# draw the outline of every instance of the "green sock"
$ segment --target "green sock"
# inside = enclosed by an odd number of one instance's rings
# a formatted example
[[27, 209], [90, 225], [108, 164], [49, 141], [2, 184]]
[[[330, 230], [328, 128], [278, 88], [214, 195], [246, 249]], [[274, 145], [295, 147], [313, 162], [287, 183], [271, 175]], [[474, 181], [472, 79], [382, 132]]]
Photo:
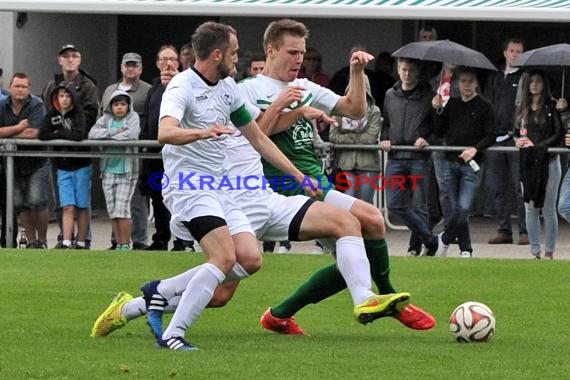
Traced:
[[336, 264], [332, 264], [317, 271], [290, 296], [277, 306], [271, 308], [272, 315], [279, 318], [287, 318], [293, 316], [302, 308], [309, 304], [315, 304], [345, 289], [346, 285], [344, 279], [338, 270]]
[[378, 240], [366, 240], [364, 241], [368, 259], [370, 263], [371, 273], [372, 279], [378, 288], [380, 294], [396, 293], [396, 291], [390, 281], [390, 267], [388, 249], [387, 243], [385, 239]]

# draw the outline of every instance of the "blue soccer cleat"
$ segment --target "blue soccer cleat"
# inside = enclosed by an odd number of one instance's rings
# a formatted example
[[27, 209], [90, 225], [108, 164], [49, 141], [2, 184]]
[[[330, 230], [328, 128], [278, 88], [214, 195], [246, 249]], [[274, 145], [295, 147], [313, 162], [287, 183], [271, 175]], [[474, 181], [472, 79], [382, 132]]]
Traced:
[[162, 324], [162, 318], [166, 307], [168, 303], [166, 299], [158, 292], [157, 287], [160, 281], [152, 281], [143, 285], [141, 288], [146, 305], [147, 311], [147, 323], [151, 330], [154, 336], [158, 339], [162, 336], [163, 331]]
[[162, 348], [174, 350], [185, 351], [198, 351], [198, 347], [195, 346], [182, 338], [177, 336], [172, 337], [167, 339], [158, 338], [155, 345], [156, 348]]

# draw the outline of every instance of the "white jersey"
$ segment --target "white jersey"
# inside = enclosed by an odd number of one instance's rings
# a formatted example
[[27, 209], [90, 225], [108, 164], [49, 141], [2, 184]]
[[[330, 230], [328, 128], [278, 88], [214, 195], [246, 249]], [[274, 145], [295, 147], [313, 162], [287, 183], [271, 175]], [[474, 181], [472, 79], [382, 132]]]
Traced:
[[[230, 122], [238, 128], [250, 122], [252, 118], [245, 105], [245, 100], [232, 78], [227, 78], [215, 84], [209, 83], [193, 69], [189, 69], [175, 76], [168, 85], [163, 95], [161, 105], [160, 118], [167, 116], [173, 117], [180, 122], [180, 127], [186, 129], [204, 129], [219, 124], [229, 126]], [[211, 176], [218, 178], [224, 174], [223, 162], [225, 155], [223, 137], [216, 139], [197, 140], [189, 144], [181, 145], [166, 144], [162, 150], [165, 172], [169, 179], [171, 188], [180, 186], [179, 179], [184, 178], [190, 173], [196, 173], [189, 181], [195, 181], [201, 176]]]

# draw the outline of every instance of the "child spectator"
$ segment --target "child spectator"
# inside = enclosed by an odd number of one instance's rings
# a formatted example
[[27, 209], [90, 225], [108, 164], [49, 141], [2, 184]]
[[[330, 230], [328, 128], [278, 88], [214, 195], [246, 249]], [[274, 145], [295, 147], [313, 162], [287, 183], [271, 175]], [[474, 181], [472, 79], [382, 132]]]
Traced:
[[[138, 177], [138, 161], [136, 157], [114, 155], [101, 159], [102, 185], [107, 205], [109, 216], [112, 220], [112, 228], [117, 242], [116, 251], [130, 251], [131, 223], [130, 205]], [[105, 105], [103, 114], [91, 129], [89, 133], [89, 139], [105, 139], [121, 141], [132, 140], [137, 140], [140, 132], [140, 120], [138, 114], [134, 112], [132, 99], [128, 93], [118, 89], [111, 96], [109, 102]], [[133, 153], [137, 148], [117, 147], [105, 148], [105, 152], [122, 153]]]
[[[63, 210], [62, 220], [63, 226], [63, 237], [62, 248], [71, 249], [74, 230], [75, 212], [77, 213], [77, 240], [75, 244], [75, 249], [85, 249], [89, 222], [89, 212], [91, 188], [92, 167], [90, 158], [60, 156], [55, 158], [53, 162], [57, 172], [57, 181], [60, 206]], [[50, 109], [46, 115], [43, 126], [39, 133], [39, 140], [47, 140], [62, 139], [76, 141], [81, 141], [87, 137], [84, 113], [77, 95], [72, 86], [66, 86], [62, 84], [55, 87], [50, 97], [51, 105]], [[80, 151], [82, 148], [72, 147], [54, 147], [54, 150], [66, 152], [73, 151]]]

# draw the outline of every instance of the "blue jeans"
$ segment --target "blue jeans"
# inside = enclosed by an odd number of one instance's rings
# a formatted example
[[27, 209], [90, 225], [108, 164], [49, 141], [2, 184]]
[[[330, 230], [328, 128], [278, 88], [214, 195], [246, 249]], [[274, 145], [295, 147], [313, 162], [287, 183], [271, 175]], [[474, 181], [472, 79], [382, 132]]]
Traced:
[[[431, 161], [427, 160], [399, 160], [389, 159], [387, 165], [385, 175], [389, 183], [385, 190], [387, 197], [387, 205], [389, 212], [400, 218], [411, 231], [410, 244], [410, 248], [420, 252], [422, 243], [428, 248], [433, 249], [437, 247], [437, 237], [433, 235], [428, 226], [427, 217], [427, 202], [425, 188], [426, 181], [424, 177], [428, 171]], [[394, 179], [400, 176], [407, 177], [402, 187], [394, 185]], [[418, 177], [415, 183], [417, 188], [413, 189], [413, 181], [407, 178], [409, 175]]]
[[[350, 177], [352, 184], [344, 193], [353, 197], [364, 201], [373, 205], [375, 189], [371, 183], [363, 184], [359, 184], [357, 190], [354, 182], [356, 176], [366, 176], [370, 181], [375, 176], [380, 174], [378, 172], [370, 171], [352, 170], [354, 171], [348, 171], [345, 173], [349, 173], [353, 176]], [[377, 183], [376, 186], [383, 186]]]
[[[498, 232], [512, 237], [511, 211], [508, 197], [509, 191], [508, 187], [510, 178], [512, 180], [518, 217], [519, 234], [526, 234], [527, 232], [525, 213], [525, 208], [522, 195], [522, 190], [520, 184], [520, 175], [519, 152], [499, 152], [489, 151], [487, 154], [491, 157], [487, 162], [491, 165], [490, 169], [493, 180], [497, 187], [497, 192], [495, 200], [495, 208], [497, 213], [498, 223]], [[514, 146], [514, 140], [510, 138], [503, 142], [494, 144], [496, 146]]]
[[445, 179], [445, 175], [444, 166], [446, 161], [445, 158], [445, 152], [434, 151], [436, 152], [432, 152], [432, 158], [434, 170], [435, 177], [437, 185], [438, 197], [440, 203], [441, 211], [445, 226], [448, 226], [448, 221], [452, 212], [451, 205], [449, 197], [449, 191], [448, 186]]
[[481, 171], [475, 172], [467, 163], [455, 162], [445, 160], [444, 165], [444, 174], [449, 193], [449, 209], [452, 210], [444, 233], [442, 237], [443, 242], [447, 244], [457, 238], [459, 249], [463, 252], [472, 252], [468, 221], [470, 213], [478, 192], [481, 182]]
[[562, 183], [560, 190], [560, 194], [558, 206], [558, 211], [563, 218], [570, 222], [570, 169], [568, 169]]
[[[545, 252], [554, 252], [558, 228], [558, 221], [556, 209], [556, 203], [561, 176], [561, 170], [560, 157], [557, 155], [549, 159], [548, 170], [548, 178], [544, 202], [542, 212], [544, 220], [545, 238]], [[541, 251], [540, 237], [541, 233], [540, 228], [540, 213], [541, 209], [533, 207], [535, 202], [531, 201], [525, 204], [526, 212], [526, 220], [531, 251], [532, 255], [536, 256], [540, 255]]]

